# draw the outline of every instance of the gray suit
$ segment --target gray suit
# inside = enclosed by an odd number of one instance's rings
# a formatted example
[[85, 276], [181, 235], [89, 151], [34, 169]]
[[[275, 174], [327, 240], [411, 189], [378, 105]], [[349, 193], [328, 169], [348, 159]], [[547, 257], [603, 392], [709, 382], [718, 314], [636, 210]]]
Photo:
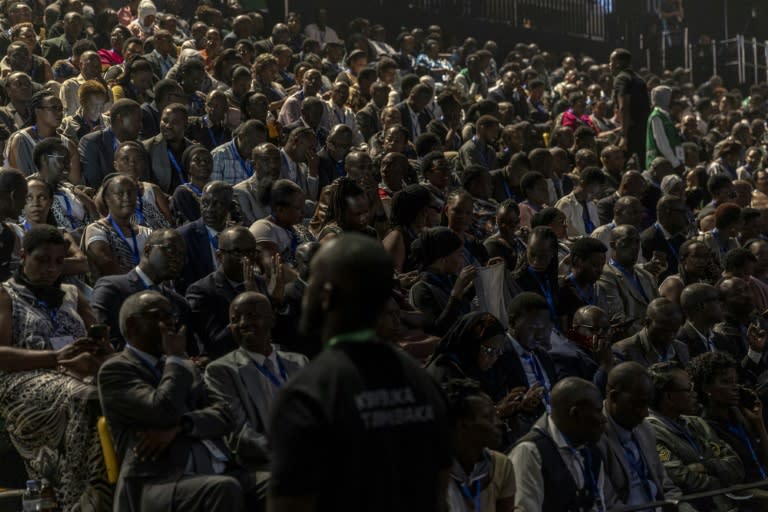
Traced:
[[[214, 361], [206, 367], [205, 382], [211, 391], [229, 404], [231, 411], [234, 416], [235, 430], [227, 439], [229, 448], [243, 461], [266, 462], [269, 458], [267, 445], [270, 413], [273, 397], [276, 392], [272, 383], [256, 366], [253, 360], [243, 348], [239, 348]], [[307, 357], [297, 353], [277, 351], [277, 355], [282, 363], [289, 379], [308, 363]]]
[[[654, 364], [661, 362], [659, 355], [656, 350], [651, 344], [648, 338], [647, 330], [645, 328], [636, 334], [614, 344], [612, 349], [615, 356], [621, 361], [633, 361], [642, 365], [647, 368]], [[690, 354], [687, 346], [683, 343], [675, 340], [672, 344], [675, 353], [673, 357], [683, 367], [687, 366], [690, 359]]]
[[[155, 183], [167, 194], [171, 195], [182, 182], [175, 168], [173, 168], [169, 158], [167, 144], [161, 133], [155, 136], [142, 142], [150, 158], [151, 181]], [[190, 139], [184, 138], [185, 148], [194, 143]], [[182, 172], [187, 180], [186, 170], [182, 168]], [[177, 163], [181, 166], [181, 159], [177, 156]]]
[[607, 301], [608, 313], [611, 324], [625, 326], [624, 332], [628, 335], [638, 332], [643, 326], [646, 310], [648, 303], [659, 296], [655, 279], [650, 273], [636, 266], [634, 270], [641, 287], [642, 292], [618, 269], [607, 262], [597, 284]]
[[[98, 375], [98, 385], [102, 409], [110, 427], [117, 454], [121, 464], [113, 510], [151, 512], [171, 509], [184, 510], [240, 510], [243, 505], [243, 491], [237, 479], [231, 476], [213, 474], [210, 453], [202, 441], [209, 441], [225, 455], [230, 453], [221, 439], [233, 430], [232, 418], [226, 403], [215, 403], [209, 400], [199, 373], [190, 363], [181, 364], [167, 363], [159, 378], [144, 360], [129, 348], [109, 360], [101, 368]], [[182, 418], [190, 420], [193, 428], [188, 434], [178, 434], [156, 461], [140, 461], [133, 451], [138, 441], [138, 433], [152, 429], [166, 429], [179, 425]], [[194, 463], [195, 474], [189, 475], [186, 470], [190, 461]]]
[[257, 180], [253, 178], [241, 182], [233, 187], [234, 197], [239, 205], [242, 218], [242, 224], [247, 227], [257, 220], [267, 217], [272, 212], [269, 205], [262, 205], [259, 201], [259, 191], [257, 185]]
[[[626, 458], [625, 451], [619, 439], [615, 424], [610, 418], [608, 412], [604, 410], [604, 414], [609, 420], [606, 426], [606, 430], [597, 445], [604, 461], [605, 481], [604, 490], [607, 509], [625, 505], [629, 496], [631, 475], [630, 465]], [[653, 428], [647, 423], [643, 422], [632, 431], [636, 443], [641, 454], [648, 472], [648, 478], [654, 483], [656, 490], [655, 500], [673, 499], [680, 497], [682, 494], [667, 475], [656, 451], [656, 439]], [[688, 503], [680, 503], [680, 512], [690, 512], [694, 510]]]

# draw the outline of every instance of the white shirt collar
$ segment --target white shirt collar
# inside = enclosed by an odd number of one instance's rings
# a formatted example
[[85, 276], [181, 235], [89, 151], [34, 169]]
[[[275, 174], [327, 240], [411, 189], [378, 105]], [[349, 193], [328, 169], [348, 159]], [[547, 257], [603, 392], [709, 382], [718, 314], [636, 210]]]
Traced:
[[277, 355], [277, 351], [274, 346], [270, 344], [272, 350], [269, 356], [265, 356], [259, 353], [250, 351], [243, 349], [249, 356], [253, 361], [262, 366], [264, 365], [266, 360], [268, 359], [273, 363], [274, 369], [278, 367]]

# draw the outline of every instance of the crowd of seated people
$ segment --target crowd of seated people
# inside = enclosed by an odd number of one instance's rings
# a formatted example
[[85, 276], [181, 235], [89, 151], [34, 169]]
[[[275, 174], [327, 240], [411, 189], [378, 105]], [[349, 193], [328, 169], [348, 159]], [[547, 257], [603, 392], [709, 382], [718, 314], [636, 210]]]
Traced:
[[[130, 2], [116, 10], [96, 3], [60, 0], [45, 5], [9, 0], [0, 8], [0, 139], [4, 163], [0, 171], [0, 454], [16, 451], [27, 479], [49, 480], [61, 510], [336, 510], [396, 510], [603, 511], [680, 498], [683, 511], [759, 511], [768, 507], [768, 490], [756, 488], [688, 499], [684, 496], [768, 480], [768, 436], [762, 403], [768, 366], [768, 84], [728, 91], [719, 76], [697, 85], [677, 70], [657, 75], [639, 67], [625, 48], [596, 58], [574, 50], [558, 59], [535, 44], [467, 40], [455, 45], [440, 26], [411, 27], [391, 36], [362, 17], [341, 27], [324, 8], [306, 25], [297, 11], [270, 23], [236, 3]], [[110, 483], [96, 425], [105, 416], [120, 467], [117, 481]]]

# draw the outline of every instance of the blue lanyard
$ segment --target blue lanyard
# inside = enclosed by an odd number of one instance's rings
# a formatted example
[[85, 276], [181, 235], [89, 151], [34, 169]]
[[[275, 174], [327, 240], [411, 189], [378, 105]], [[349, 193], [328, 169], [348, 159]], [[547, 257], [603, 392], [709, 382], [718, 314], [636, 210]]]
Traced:
[[[638, 455], [636, 457], [632, 449], [622, 442], [622, 447], [625, 453], [626, 459], [632, 469], [637, 475], [639, 479], [643, 481], [644, 485], [647, 483], [648, 478], [647, 469], [643, 459], [642, 453], [637, 443], [635, 443]], [[633, 438], [630, 442], [634, 442]]]
[[205, 227], [205, 230], [210, 244], [213, 248], [217, 250], [218, 248], [218, 236], [215, 237], [211, 235], [211, 234], [207, 227]]
[[219, 139], [216, 138], [213, 131], [209, 121], [209, 117], [207, 115], [203, 117], [203, 121], [206, 126], [209, 136], [212, 142], [214, 147], [218, 147], [223, 141], [225, 135], [225, 131], [223, 127]]
[[485, 149], [484, 149], [479, 145], [479, 141], [476, 135], [472, 137], [472, 140], [476, 145], [479, 151], [479, 154], [481, 158], [484, 167], [488, 168], [489, 166], [488, 158], [486, 153], [487, 149], [487, 145]]
[[275, 387], [279, 389], [288, 379], [287, 373], [285, 369], [279, 356], [276, 353], [276, 358], [280, 375], [282, 382], [265, 365], [261, 365], [253, 361], [253, 362], [256, 367], [264, 376], [268, 378]]
[[474, 496], [470, 489], [468, 485], [461, 485], [460, 488], [462, 493], [469, 501], [474, 503], [475, 512], [481, 512], [481, 477], [475, 483], [475, 491]]
[[729, 431], [738, 437], [748, 448], [752, 459], [756, 466], [757, 466], [762, 480], [765, 480], [768, 476], [763, 466], [759, 460], [750, 439], [742, 425], [731, 425], [727, 427]]
[[167, 153], [170, 161], [178, 176], [182, 185], [188, 182], [184, 177], [183, 171], [181, 167], [170, 149], [167, 149]]
[[117, 140], [116, 136], [112, 130], [110, 129], [111, 138], [112, 142], [112, 146], [113, 152], [115, 152], [119, 146], [118, 140]]
[[183, 184], [186, 188], [192, 192], [199, 198], [202, 196], [202, 190], [192, 183], [188, 182]]
[[589, 291], [586, 291], [580, 287], [576, 281], [575, 277], [572, 272], [566, 277], [572, 284], [576, 291], [578, 296], [582, 301], [588, 305], [595, 305], [594, 286], [587, 289]]
[[55, 195], [62, 198], [65, 204], [66, 212], [66, 216], [70, 223], [72, 230], [76, 230], [78, 226], [73, 215], [73, 211], [71, 203], [67, 195], [63, 192], [57, 191]]
[[537, 283], [548, 305], [551, 318], [555, 325], [557, 325], [557, 316], [552, 289], [546, 274], [543, 279], [540, 279], [535, 270], [529, 266], [527, 269], [528, 272]]
[[713, 228], [711, 232], [713, 237], [717, 243], [720, 254], [722, 255], [728, 252], [729, 248], [727, 239], [724, 244], [721, 237], [720, 238], [720, 233], [718, 228]]
[[58, 324], [57, 320], [58, 316], [58, 312], [56, 308], [51, 308], [48, 303], [42, 300], [37, 299], [35, 302], [37, 307], [44, 309], [51, 322], [54, 333], [57, 330]]
[[594, 231], [595, 227], [593, 222], [592, 222], [586, 201], [582, 206], [582, 218], [585, 228], [586, 234], [590, 234]]
[[624, 267], [619, 263], [612, 259], [611, 259], [609, 263], [616, 268], [621, 271], [624, 276], [630, 281], [639, 292], [642, 296], [645, 301], [649, 302], [647, 295], [643, 289], [641, 284], [634, 271], [631, 273]]
[[31, 228], [32, 227], [28, 219], [25, 219], [22, 225], [23, 228], [25, 232], [28, 232]]
[[146, 224], [146, 220], [143, 212], [143, 208], [144, 204], [142, 194], [141, 196], [141, 191], [138, 191], [137, 196], [137, 204], [135, 210], [135, 215], [139, 224], [144, 225]]
[[250, 164], [246, 164], [246, 161], [241, 157], [237, 148], [235, 140], [232, 140], [232, 144], [230, 148], [232, 154], [235, 159], [239, 162], [242, 169], [249, 179], [253, 174], [252, 165]]
[[654, 225], [656, 230], [660, 236], [665, 242], [668, 248], [676, 260], [679, 262], [679, 257], [678, 252], [670, 241], [665, 237], [660, 225], [657, 221]]
[[[598, 512], [604, 512], [605, 508], [601, 498], [596, 478], [592, 470], [592, 455], [588, 447], [584, 447], [578, 451], [574, 448], [569, 440], [565, 438], [574, 460], [579, 466], [582, 471], [586, 486], [588, 485], [595, 503], [595, 507]], [[584, 463], [581, 462], [579, 455], [584, 459]]]
[[132, 240], [132, 244], [128, 242], [127, 238], [119, 226], [114, 220], [110, 213], [107, 218], [113, 228], [117, 233], [122, 240], [131, 250], [134, 264], [138, 264], [140, 260], [140, 255], [136, 236], [135, 232], [130, 224], [129, 227]]
[[520, 202], [520, 200], [519, 196], [512, 191], [506, 178], [505, 176], [502, 182], [505, 192], [507, 199], [513, 199], [518, 202]]
[[339, 113], [334, 106], [332, 109], [336, 118], [337, 119], [339, 124], [345, 124], [346, 117], [346, 113], [343, 110], [343, 106], [342, 109], [342, 115], [339, 115]]
[[543, 396], [544, 402], [548, 407], [550, 403], [549, 398], [549, 390], [546, 378], [542, 369], [534, 355], [530, 353], [525, 353], [520, 356], [528, 363], [528, 365], [532, 368], [534, 375], [536, 379], [541, 385], [544, 391]]

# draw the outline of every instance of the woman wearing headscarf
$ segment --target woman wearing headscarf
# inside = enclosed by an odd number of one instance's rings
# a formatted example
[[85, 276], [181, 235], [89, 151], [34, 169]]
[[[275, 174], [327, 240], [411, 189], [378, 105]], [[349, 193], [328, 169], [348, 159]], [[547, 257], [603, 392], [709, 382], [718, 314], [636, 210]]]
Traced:
[[176, 188], [171, 199], [171, 210], [179, 226], [199, 219], [201, 215], [200, 204], [203, 188], [209, 180], [212, 172], [213, 161], [210, 152], [202, 144], [192, 144], [187, 147], [182, 155], [182, 168], [187, 170], [189, 180]]
[[476, 274], [476, 268], [470, 265], [465, 266], [464, 247], [461, 238], [449, 228], [437, 227], [421, 232], [412, 245], [412, 252], [421, 272], [418, 280], [410, 290], [410, 303], [424, 314], [424, 330], [429, 333], [440, 336], [445, 334], [459, 316], [470, 312], [470, 303], [474, 296], [473, 281]]
[[143, 0], [139, 3], [138, 10], [138, 17], [130, 23], [127, 28], [130, 30], [133, 36], [138, 38], [143, 41], [153, 35], [155, 18], [157, 11], [156, 7], [151, 0]]
[[651, 91], [651, 101], [654, 108], [647, 120], [646, 149], [646, 168], [650, 168], [654, 159], [661, 156], [667, 159], [675, 169], [679, 169], [680, 172], [684, 171], [684, 154], [681, 137], [669, 112], [672, 95], [672, 89], [666, 86], [658, 86]]

